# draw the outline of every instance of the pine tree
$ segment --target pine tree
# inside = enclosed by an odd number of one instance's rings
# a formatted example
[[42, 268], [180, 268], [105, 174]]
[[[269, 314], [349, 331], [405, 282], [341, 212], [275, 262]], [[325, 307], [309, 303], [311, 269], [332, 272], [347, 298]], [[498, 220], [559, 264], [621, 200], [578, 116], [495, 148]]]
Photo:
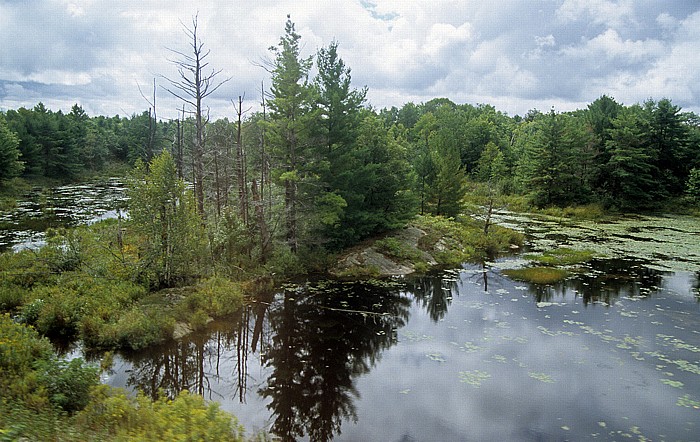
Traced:
[[0, 184], [5, 180], [18, 176], [22, 171], [24, 167], [23, 163], [19, 159], [21, 155], [19, 148], [19, 137], [9, 129], [5, 120], [2, 114], [0, 114]]
[[295, 26], [288, 15], [284, 33], [277, 46], [269, 49], [276, 55], [272, 65], [272, 75], [271, 98], [266, 102], [271, 112], [268, 126], [270, 142], [276, 151], [281, 163], [282, 172], [279, 176], [279, 180], [284, 188], [285, 237], [290, 250], [296, 254], [299, 244], [299, 221], [300, 199], [304, 197], [300, 192], [300, 185], [308, 176], [306, 167], [311, 166], [314, 158], [310, 158], [309, 130], [312, 126], [310, 122], [314, 116], [312, 109], [312, 89], [308, 82], [308, 74], [312, 64], [312, 58], [300, 58], [300, 36], [295, 30]]

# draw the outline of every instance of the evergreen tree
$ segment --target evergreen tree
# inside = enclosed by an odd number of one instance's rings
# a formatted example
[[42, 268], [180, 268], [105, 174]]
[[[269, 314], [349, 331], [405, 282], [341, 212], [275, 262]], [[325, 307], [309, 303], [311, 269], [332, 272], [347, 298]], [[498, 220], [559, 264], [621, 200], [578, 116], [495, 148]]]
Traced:
[[610, 139], [610, 131], [613, 126], [613, 122], [623, 107], [610, 97], [603, 95], [588, 106], [585, 118], [593, 137], [593, 159], [595, 166], [591, 173], [591, 185], [595, 191], [600, 196], [604, 196], [609, 183], [608, 181], [610, 176], [609, 163], [611, 155], [607, 148], [607, 144]]
[[685, 123], [680, 107], [673, 105], [669, 99], [663, 99], [655, 104], [651, 99], [644, 103], [644, 108], [649, 124], [649, 147], [656, 152], [657, 161], [656, 165], [659, 171], [658, 182], [670, 195], [678, 195], [683, 192], [685, 181], [690, 170], [691, 152], [688, 145], [689, 137], [688, 127]]
[[660, 199], [665, 198], [665, 191], [655, 178], [659, 176], [657, 165], [657, 151], [649, 146], [648, 129], [649, 124], [646, 118], [644, 110], [639, 106], [633, 106], [622, 110], [618, 116], [613, 122], [613, 126], [610, 130], [610, 139], [605, 145], [611, 156], [609, 163], [609, 185], [608, 190], [613, 201], [621, 208], [629, 210], [652, 208]]
[[382, 120], [374, 114], [368, 112], [360, 125], [354, 149], [346, 157], [347, 164], [338, 174], [336, 181], [339, 185], [337, 192], [345, 205], [340, 212], [338, 222], [326, 229], [326, 233], [333, 241], [334, 245], [348, 245], [374, 234], [402, 226], [415, 214], [415, 201], [410, 191], [411, 183], [410, 165], [407, 160], [405, 144], [384, 127]]
[[461, 213], [464, 198], [466, 191], [466, 175], [460, 160], [459, 148], [447, 130], [439, 130], [430, 136], [430, 142], [433, 147], [430, 153], [431, 157], [431, 162], [434, 166], [434, 177], [429, 183], [427, 191], [427, 207], [432, 214], [450, 217], [455, 217]]
[[15, 177], [20, 175], [24, 167], [23, 163], [20, 160], [21, 153], [19, 149], [19, 137], [9, 129], [5, 120], [4, 116], [0, 113], [0, 185], [5, 180]]
[[163, 151], [160, 155], [156, 156], [147, 167], [144, 162], [138, 161], [129, 186], [129, 216], [135, 232], [141, 236], [140, 250], [142, 273], [142, 277], [156, 286], [171, 286], [177, 281], [198, 276], [201, 269], [197, 264], [203, 261], [207, 255], [205, 237], [202, 231], [202, 220], [197, 212], [195, 200], [191, 191], [187, 191], [184, 182], [178, 179], [174, 160], [169, 152]]
[[581, 120], [571, 115], [558, 114], [552, 109], [547, 115], [536, 114], [531, 122], [525, 123], [529, 128], [525, 129], [524, 149], [521, 167], [527, 189], [534, 193], [534, 201], [538, 206], [565, 205], [586, 202], [589, 196], [588, 181], [580, 164], [588, 164], [590, 152], [586, 148], [589, 144]]
[[271, 98], [267, 102], [270, 110], [269, 131], [270, 142], [276, 151], [282, 171], [278, 178], [284, 189], [284, 202], [285, 234], [287, 244], [292, 252], [296, 253], [299, 245], [299, 222], [300, 200], [306, 196], [299, 193], [303, 181], [309, 178], [308, 169], [314, 159], [310, 157], [311, 151], [309, 137], [310, 123], [313, 118], [312, 105], [313, 91], [308, 82], [308, 74], [312, 64], [312, 58], [301, 58], [299, 41], [301, 37], [295, 30], [294, 24], [288, 15], [285, 27], [285, 33], [281, 38], [278, 46], [269, 48], [275, 55], [272, 72]]

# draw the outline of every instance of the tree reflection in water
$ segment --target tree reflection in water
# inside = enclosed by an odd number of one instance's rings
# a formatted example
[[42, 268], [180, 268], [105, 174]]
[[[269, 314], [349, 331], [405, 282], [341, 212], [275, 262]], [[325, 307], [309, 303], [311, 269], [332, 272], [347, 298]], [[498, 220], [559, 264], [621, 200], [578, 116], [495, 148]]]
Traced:
[[440, 275], [434, 275], [413, 279], [407, 282], [407, 291], [412, 293], [417, 301], [428, 313], [432, 321], [437, 322], [445, 317], [452, 299], [458, 295], [457, 281], [456, 277], [451, 279], [442, 274]]
[[[201, 333], [193, 333], [180, 340], [171, 342], [148, 350], [122, 356], [132, 366], [126, 384], [129, 388], [137, 388], [153, 399], [162, 396], [173, 398], [181, 391], [185, 389], [209, 399], [221, 399], [220, 394], [212, 387], [212, 383], [233, 383], [233, 389], [241, 402], [245, 402], [245, 396], [248, 391], [247, 381], [248, 375], [248, 353], [262, 350], [264, 341], [269, 339], [269, 330], [265, 325], [265, 314], [274, 294], [263, 295], [243, 309], [238, 316], [214, 323], [209, 329]], [[231, 367], [235, 373], [221, 372], [221, 366]], [[229, 364], [222, 364], [222, 358], [235, 359]]]
[[571, 294], [575, 297], [581, 298], [584, 306], [594, 303], [614, 304], [621, 297], [641, 298], [651, 296], [658, 291], [663, 279], [664, 273], [648, 267], [646, 262], [638, 260], [616, 259], [594, 259], [581, 268], [572, 272], [572, 276], [560, 282], [548, 285], [529, 284], [529, 291], [535, 298], [536, 302], [549, 302]]
[[264, 364], [273, 369], [266, 386], [260, 390], [260, 395], [272, 399], [268, 406], [275, 416], [271, 431], [284, 440], [293, 440], [306, 434], [314, 441], [328, 441], [341, 432], [341, 424], [344, 419], [356, 419], [354, 400], [359, 396], [353, 381], [359, 376], [368, 372], [379, 359], [381, 352], [397, 343], [396, 330], [405, 325], [409, 315], [410, 299], [395, 288], [380, 287], [370, 283], [322, 283], [313, 287], [286, 290], [283, 294], [283, 301], [272, 306], [268, 315], [273, 336], [271, 345], [262, 354]]

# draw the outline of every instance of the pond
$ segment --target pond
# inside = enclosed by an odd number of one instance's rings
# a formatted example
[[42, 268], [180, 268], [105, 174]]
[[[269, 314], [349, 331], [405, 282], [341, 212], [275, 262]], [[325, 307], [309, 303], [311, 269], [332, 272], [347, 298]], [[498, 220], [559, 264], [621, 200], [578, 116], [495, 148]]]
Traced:
[[[258, 299], [236, 317], [213, 323], [206, 331], [146, 352], [116, 355], [112, 369], [103, 375], [103, 382], [156, 395], [159, 391], [172, 396], [183, 388], [201, 394], [236, 415], [251, 435], [258, 430], [270, 431], [284, 440], [401, 441], [698, 440], [700, 415], [700, 224], [695, 218], [635, 216], [608, 222], [574, 222], [505, 212], [497, 214], [498, 223], [526, 233], [529, 251], [539, 252], [560, 246], [594, 250], [599, 258], [573, 270], [565, 281], [545, 286], [517, 282], [504, 275], [503, 270], [528, 265], [521, 255], [483, 264], [465, 264], [461, 268], [424, 277], [368, 282], [319, 281], [286, 286], [266, 299]], [[116, 216], [125, 202], [124, 187], [118, 179], [31, 192], [11, 213], [0, 213], [0, 249], [40, 246], [46, 227], [70, 226]]]
[[46, 188], [36, 187], [19, 199], [15, 208], [9, 211], [0, 212], [0, 252], [25, 248], [39, 247], [44, 244], [46, 228], [73, 227], [80, 224], [86, 224], [109, 218], [115, 218], [125, 206], [126, 200], [125, 187], [121, 179], [112, 178], [105, 180]]
[[115, 386], [140, 389], [151, 395], [188, 389], [216, 401], [239, 418], [250, 434], [263, 428], [286, 440], [401, 441], [697, 440], [700, 433], [700, 306], [698, 299], [700, 260], [696, 219], [636, 217], [613, 223], [568, 225], [552, 219], [536, 220], [503, 212], [499, 222], [528, 232], [533, 251], [560, 245], [595, 248], [602, 256], [573, 271], [568, 279], [554, 285], [540, 286], [514, 281], [503, 275], [502, 269], [520, 266], [525, 262], [518, 256], [483, 265], [465, 264], [462, 268], [420, 278], [356, 283], [325, 281], [286, 286], [274, 295], [251, 304], [238, 317], [212, 324], [209, 330], [152, 351], [119, 356], [103, 381]]

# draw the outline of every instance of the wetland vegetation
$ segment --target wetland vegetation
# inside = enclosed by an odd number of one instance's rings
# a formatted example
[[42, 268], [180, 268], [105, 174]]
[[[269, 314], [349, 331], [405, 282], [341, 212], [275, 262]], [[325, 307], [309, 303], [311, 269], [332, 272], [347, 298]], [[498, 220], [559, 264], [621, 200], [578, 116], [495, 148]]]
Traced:
[[[583, 110], [509, 116], [488, 105], [458, 105], [444, 98], [376, 112], [366, 101], [366, 89], [352, 89], [350, 74], [333, 43], [316, 54], [316, 78], [309, 79], [313, 60], [300, 57], [301, 38], [290, 19], [271, 60], [272, 85], [263, 111], [243, 117], [239, 100], [237, 120], [207, 121], [198, 105], [189, 118], [157, 122], [155, 109], [129, 117], [89, 117], [77, 104], [67, 115], [39, 105], [0, 113], [0, 248], [0, 357], [0, 439], [78, 439], [242, 439], [244, 424], [249, 438], [365, 439], [522, 440], [601, 438], [688, 439], [698, 431], [700, 238], [697, 215], [700, 199], [700, 119], [663, 99], [625, 107], [604, 95]], [[178, 84], [197, 102], [207, 97], [198, 88], [188, 89], [189, 69]], [[85, 177], [128, 171], [115, 179], [75, 184]]]

